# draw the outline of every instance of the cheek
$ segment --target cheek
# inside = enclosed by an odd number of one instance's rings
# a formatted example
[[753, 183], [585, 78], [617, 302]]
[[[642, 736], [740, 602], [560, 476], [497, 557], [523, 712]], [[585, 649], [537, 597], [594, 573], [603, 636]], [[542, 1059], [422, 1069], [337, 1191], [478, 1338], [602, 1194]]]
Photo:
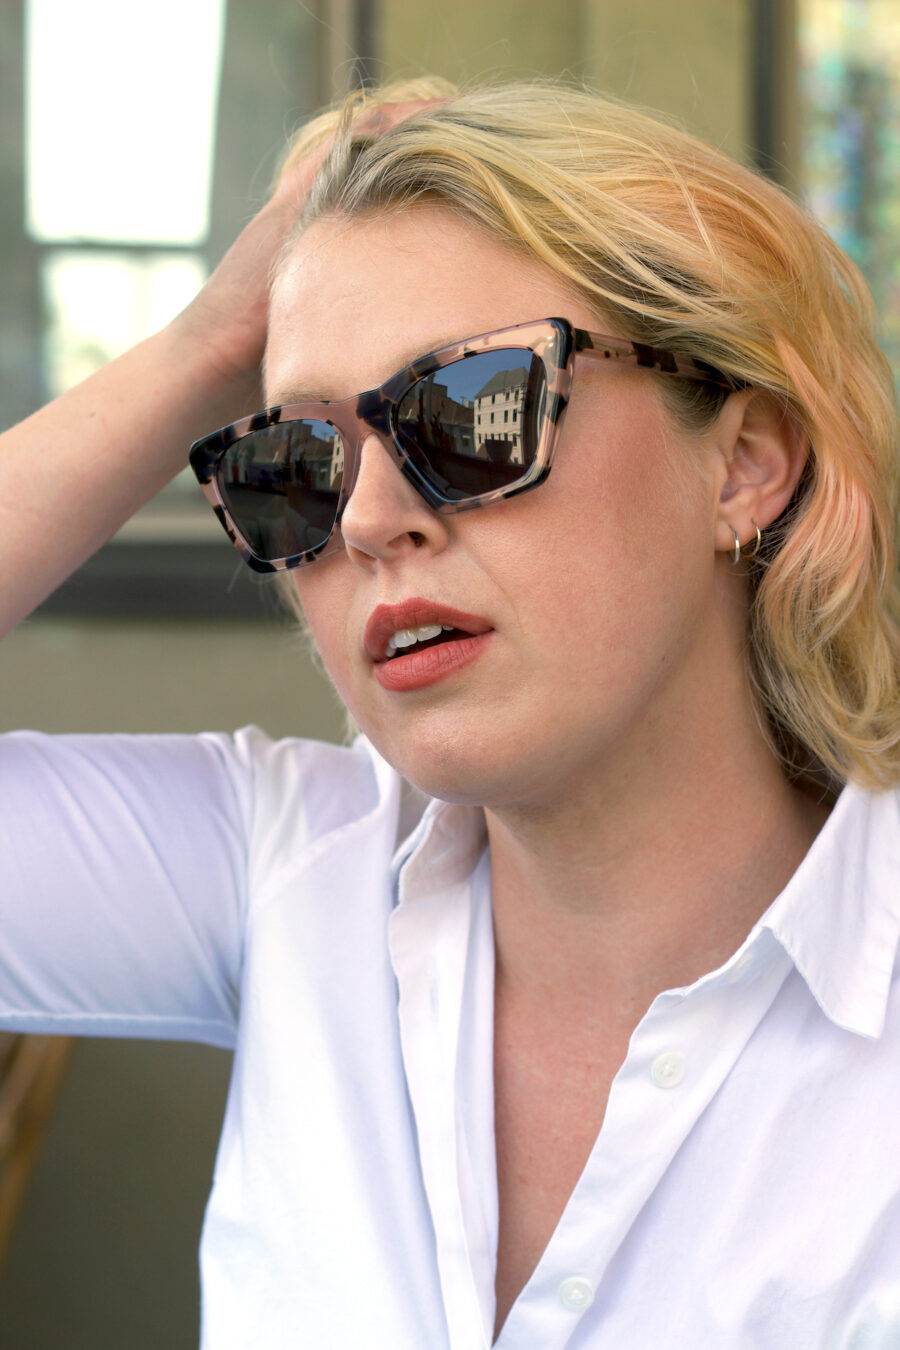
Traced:
[[569, 425], [547, 485], [535, 492], [531, 559], [532, 611], [546, 650], [567, 653], [561, 672], [569, 683], [584, 677], [597, 691], [638, 687], [669, 661], [697, 629], [711, 603], [713, 576], [712, 515], [698, 447], [674, 436], [655, 416], [625, 415], [601, 428], [578, 416]]
[[340, 554], [305, 569], [298, 569], [291, 578], [293, 607], [299, 614], [318, 651], [327, 673], [342, 697], [347, 698], [351, 651], [348, 620], [352, 600], [342, 566], [347, 560]]
[[674, 431], [657, 402], [645, 396], [619, 400], [615, 416], [591, 416], [588, 406], [574, 404], [549, 481], [557, 530], [568, 535], [569, 547], [602, 569], [595, 580], [612, 579], [627, 589], [628, 579], [666, 570], [691, 552], [711, 520], [708, 484], [704, 476], [701, 446]]

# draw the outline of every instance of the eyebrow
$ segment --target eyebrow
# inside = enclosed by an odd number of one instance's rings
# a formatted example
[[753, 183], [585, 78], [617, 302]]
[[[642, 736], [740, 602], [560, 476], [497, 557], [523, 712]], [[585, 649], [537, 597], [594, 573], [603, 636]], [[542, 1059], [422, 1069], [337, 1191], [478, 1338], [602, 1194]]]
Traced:
[[[302, 386], [291, 386], [283, 394], [275, 398], [269, 397], [267, 391], [263, 391], [267, 400], [266, 407], [281, 407], [305, 403], [338, 402], [342, 400], [327, 397], [321, 391]], [[424, 350], [419, 349], [411, 351], [384, 379], [389, 379], [395, 374], [408, 368], [421, 359], [452, 345], [462, 342], [477, 334], [467, 334], [461, 338], [448, 334], [440, 337]], [[344, 397], [351, 398], [356, 397], [365, 390], [357, 389]]]
[[311, 391], [303, 389], [297, 390], [290, 390], [283, 394], [278, 393], [272, 396], [264, 389], [263, 393], [266, 401], [266, 407], [283, 407], [298, 404], [312, 404], [334, 402], [339, 400], [330, 399], [316, 391]]

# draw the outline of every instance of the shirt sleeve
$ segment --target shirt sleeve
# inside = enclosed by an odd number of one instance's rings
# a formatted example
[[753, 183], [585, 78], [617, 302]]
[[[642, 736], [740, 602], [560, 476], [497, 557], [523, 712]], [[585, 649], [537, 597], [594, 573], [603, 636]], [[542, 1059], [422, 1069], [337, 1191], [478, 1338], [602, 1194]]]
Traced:
[[0, 1025], [7, 1030], [188, 1039], [229, 1047], [235, 1042], [247, 897], [248, 855], [253, 825], [253, 758], [240, 736], [52, 736], [23, 732], [0, 736]]

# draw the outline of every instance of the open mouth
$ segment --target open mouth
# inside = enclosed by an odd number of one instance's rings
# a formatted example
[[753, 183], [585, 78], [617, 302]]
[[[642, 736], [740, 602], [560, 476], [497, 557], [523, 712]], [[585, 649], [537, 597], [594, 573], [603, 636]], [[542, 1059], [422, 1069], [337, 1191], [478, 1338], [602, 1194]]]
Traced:
[[364, 649], [378, 680], [385, 688], [398, 691], [423, 687], [466, 665], [481, 652], [494, 627], [486, 618], [422, 597], [412, 597], [397, 604], [378, 604], [369, 617], [364, 634]]
[[456, 610], [429, 600], [414, 598], [401, 604], [378, 606], [370, 617], [365, 634], [365, 649], [373, 668], [375, 678], [384, 689], [393, 694], [408, 693], [423, 689], [460, 672], [478, 658], [490, 642], [494, 627], [489, 621], [479, 616]]
[[427, 625], [417, 629], [399, 630], [388, 642], [385, 657], [388, 661], [446, 643], [453, 640], [470, 636], [465, 630], [445, 625]]

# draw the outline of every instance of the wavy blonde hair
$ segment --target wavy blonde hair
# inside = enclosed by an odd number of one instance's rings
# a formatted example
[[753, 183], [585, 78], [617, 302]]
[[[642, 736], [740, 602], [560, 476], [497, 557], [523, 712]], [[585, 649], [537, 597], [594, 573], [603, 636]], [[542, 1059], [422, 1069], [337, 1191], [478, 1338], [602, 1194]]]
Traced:
[[[749, 665], [758, 700], [789, 771], [799, 775], [821, 766], [829, 777], [881, 788], [900, 782], [900, 612], [896, 541], [900, 479], [900, 442], [892, 376], [874, 338], [874, 304], [859, 271], [812, 218], [776, 186], [674, 125], [620, 102], [556, 82], [488, 86], [461, 93], [439, 80], [417, 79], [358, 95], [304, 127], [287, 153], [285, 168], [334, 134], [336, 140], [312, 187], [298, 229], [322, 215], [364, 216], [430, 200], [448, 206], [501, 242], [537, 258], [626, 335], [702, 359], [741, 383], [770, 391], [806, 431], [812, 451], [792, 506], [766, 533], [765, 547], [754, 565]], [[721, 394], [667, 380], [675, 412], [689, 426], [703, 426], [720, 410]], [[442, 99], [375, 137], [358, 134], [358, 120], [389, 102]]]

